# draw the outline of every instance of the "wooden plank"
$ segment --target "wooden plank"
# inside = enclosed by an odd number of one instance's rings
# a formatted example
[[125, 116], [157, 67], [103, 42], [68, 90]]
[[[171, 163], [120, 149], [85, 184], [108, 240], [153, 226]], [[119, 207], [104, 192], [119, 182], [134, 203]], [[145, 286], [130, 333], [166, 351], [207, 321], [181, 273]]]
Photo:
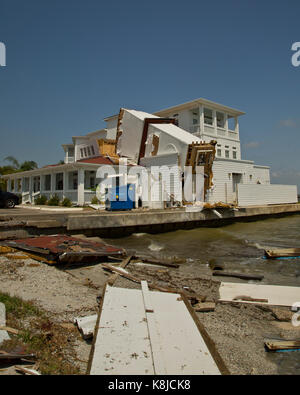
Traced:
[[147, 284], [143, 282], [141, 290], [125, 289], [107, 286], [101, 312], [91, 365], [90, 374], [111, 374], [115, 375], [124, 374], [142, 375], [147, 374], [170, 374], [174, 375], [201, 374], [220, 374], [220, 371], [186, 306], [180, 294], [156, 292], [149, 292]]
[[194, 310], [197, 312], [210, 312], [215, 310], [215, 303], [211, 302], [207, 302], [205, 303], [198, 303], [193, 306]]
[[299, 257], [300, 255], [300, 248], [283, 248], [279, 249], [269, 249], [264, 251], [266, 257], [272, 259], [272, 258], [287, 257]]
[[148, 374], [153, 375], [154, 373], [149, 336], [146, 317], [142, 295], [140, 290], [119, 288], [107, 286], [103, 303], [97, 336], [94, 347], [93, 359], [91, 365], [90, 374], [121, 375], [121, 374], [144, 375]]
[[265, 342], [265, 344], [266, 348], [270, 351], [289, 350], [300, 350], [300, 341], [298, 340], [294, 341], [290, 340], [269, 340]]
[[[162, 354], [165, 364], [164, 368], [167, 375], [219, 375], [220, 371], [195, 323], [188, 310], [180, 294], [164, 293], [154, 291], [150, 293], [155, 319], [159, 326], [160, 347], [162, 348]], [[153, 344], [152, 337], [151, 344]]]
[[16, 329], [10, 327], [4, 326], [0, 326], [0, 331], [5, 331], [9, 333], [16, 334], [16, 335], [19, 334], [19, 331]]
[[141, 281], [142, 292], [144, 301], [145, 312], [148, 313], [153, 313], [154, 311], [152, 305], [150, 296], [148, 286], [146, 281]]
[[[119, 275], [119, 273], [115, 273], [111, 275], [107, 281], [110, 286], [114, 286], [113, 285], [118, 277]], [[128, 256], [130, 257], [125, 258], [120, 265], [119, 268], [121, 268], [125, 269], [125, 267], [129, 264], [131, 259], [132, 259], [132, 256]]]
[[[181, 289], [174, 288], [168, 287], [162, 287], [157, 285], [153, 283], [148, 283], [149, 288], [157, 290], [162, 292], [179, 293], [184, 293], [187, 298], [191, 299], [195, 299], [199, 301], [203, 301], [205, 300], [205, 296], [201, 296], [196, 294], [189, 293]], [[132, 281], [140, 284], [143, 279], [136, 276], [134, 276], [128, 273], [123, 269], [117, 268], [113, 266], [106, 263], [102, 263], [101, 265], [105, 268], [113, 272], [115, 272], [128, 279]]]
[[159, 324], [156, 319], [156, 318], [152, 304], [150, 292], [148, 288], [148, 285], [146, 281], [142, 281], [141, 284], [145, 310], [146, 312], [147, 323], [150, 341], [154, 371], [155, 375], [166, 375], [166, 362], [164, 352], [162, 345], [162, 340], [159, 334]]
[[264, 277], [263, 275], [259, 275], [240, 273], [230, 272], [226, 272], [218, 270], [214, 271], [213, 271], [212, 275], [214, 276], [233, 277], [234, 277], [247, 280], [257, 280], [259, 281], [263, 279]]
[[143, 262], [150, 264], [162, 266], [173, 268], [178, 268], [179, 266], [179, 264], [166, 261], [166, 260], [151, 258], [144, 257], [138, 256], [133, 256], [134, 259], [137, 259], [142, 261]]
[[[248, 303], [267, 304], [277, 306], [292, 306], [295, 302], [300, 300], [300, 287], [295, 287], [272, 285], [248, 284], [222, 282], [219, 289], [220, 296], [219, 300], [225, 302], [230, 302], [235, 301], [239, 298], [238, 302], [243, 303]], [[245, 299], [249, 298], [249, 300]]]
[[25, 367], [19, 366], [15, 366], [15, 370], [25, 374], [26, 375], [41, 375], [37, 370]]

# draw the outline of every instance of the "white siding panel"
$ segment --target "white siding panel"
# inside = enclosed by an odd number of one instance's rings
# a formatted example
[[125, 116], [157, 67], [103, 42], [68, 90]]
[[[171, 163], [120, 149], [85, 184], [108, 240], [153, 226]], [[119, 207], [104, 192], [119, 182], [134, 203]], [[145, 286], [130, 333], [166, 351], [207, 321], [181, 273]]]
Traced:
[[[151, 166], [160, 166], [161, 168], [160, 175], [153, 172], [153, 177], [149, 176], [149, 183], [151, 183], [151, 196], [152, 202], [148, 204], [152, 207], [163, 207], [161, 203], [163, 201], [169, 201], [170, 199], [169, 194], [173, 194], [177, 195], [177, 199], [181, 201], [181, 180], [181, 175], [178, 167], [178, 154], [174, 154], [166, 155], [144, 158], [141, 159], [141, 165], [147, 168], [150, 176], [151, 172]], [[164, 189], [158, 188], [159, 180], [161, 180]], [[170, 172], [171, 177], [168, 176]], [[169, 172], [168, 168], [172, 171]]]
[[271, 204], [291, 203], [295, 203], [298, 201], [297, 194], [297, 185], [279, 185], [275, 184], [271, 185], [262, 185], [256, 184], [254, 185], [238, 185], [238, 202], [240, 206], [260, 205]]
[[262, 184], [269, 184], [270, 180], [269, 172], [269, 168], [254, 165], [253, 161], [244, 161], [220, 159], [216, 158], [214, 162], [213, 167], [213, 179], [214, 187], [207, 193], [206, 200], [211, 203], [223, 202], [228, 203], [233, 203], [237, 198], [236, 194], [233, 190], [232, 172], [233, 173], [241, 174], [241, 184], [256, 185], [258, 181]]

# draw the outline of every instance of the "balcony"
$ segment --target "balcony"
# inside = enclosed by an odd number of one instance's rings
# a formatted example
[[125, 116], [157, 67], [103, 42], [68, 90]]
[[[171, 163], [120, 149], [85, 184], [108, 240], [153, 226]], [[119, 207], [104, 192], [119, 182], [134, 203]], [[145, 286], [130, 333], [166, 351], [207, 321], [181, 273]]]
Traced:
[[75, 156], [67, 156], [66, 158], [65, 156], [64, 162], [67, 163], [73, 163], [75, 158], [73, 157]]
[[207, 134], [211, 136], [216, 138], [219, 137], [224, 138], [228, 138], [234, 140], [239, 141], [239, 133], [235, 131], [223, 128], [219, 127], [215, 129], [216, 128], [212, 125], [204, 124], [204, 129], [202, 132], [200, 124], [194, 124], [189, 127], [188, 131], [194, 135]]

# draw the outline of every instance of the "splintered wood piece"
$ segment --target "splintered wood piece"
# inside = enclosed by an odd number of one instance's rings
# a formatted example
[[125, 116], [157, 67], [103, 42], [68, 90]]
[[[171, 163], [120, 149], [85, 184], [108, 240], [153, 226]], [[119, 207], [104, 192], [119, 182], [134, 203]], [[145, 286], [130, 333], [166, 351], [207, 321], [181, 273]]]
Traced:
[[[132, 259], [132, 256], [129, 256], [123, 260], [119, 266], [119, 268], [125, 269], [125, 267], [129, 264], [131, 259]], [[119, 273], [115, 273], [111, 275], [107, 282], [108, 282], [109, 285], [113, 286], [113, 285], [118, 277], [119, 275]]]

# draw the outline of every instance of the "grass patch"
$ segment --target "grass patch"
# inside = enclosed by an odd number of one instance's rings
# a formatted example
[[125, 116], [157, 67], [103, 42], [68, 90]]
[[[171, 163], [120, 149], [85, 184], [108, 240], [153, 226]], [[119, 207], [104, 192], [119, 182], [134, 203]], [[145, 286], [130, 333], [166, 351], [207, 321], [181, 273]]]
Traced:
[[43, 314], [42, 313], [32, 302], [28, 302], [21, 299], [17, 297], [11, 296], [5, 293], [0, 293], [0, 302], [4, 303], [6, 308], [6, 313], [9, 314], [13, 314], [15, 318], [16, 319], [20, 319], [24, 318], [28, 316], [40, 316]]
[[18, 349], [25, 349], [27, 353], [34, 353], [37, 358], [37, 363], [38, 369], [42, 374], [51, 375], [67, 375], [80, 374], [80, 370], [74, 363], [77, 358], [74, 350], [72, 344], [78, 337], [76, 328], [67, 330], [50, 318], [47, 313], [38, 308], [31, 302], [24, 301], [17, 297], [12, 297], [5, 293], [0, 293], [0, 302], [4, 303], [6, 307], [6, 316], [7, 326], [20, 330], [18, 335], [10, 335], [11, 339], [2, 343], [1, 348], [6, 351], [12, 351]]

